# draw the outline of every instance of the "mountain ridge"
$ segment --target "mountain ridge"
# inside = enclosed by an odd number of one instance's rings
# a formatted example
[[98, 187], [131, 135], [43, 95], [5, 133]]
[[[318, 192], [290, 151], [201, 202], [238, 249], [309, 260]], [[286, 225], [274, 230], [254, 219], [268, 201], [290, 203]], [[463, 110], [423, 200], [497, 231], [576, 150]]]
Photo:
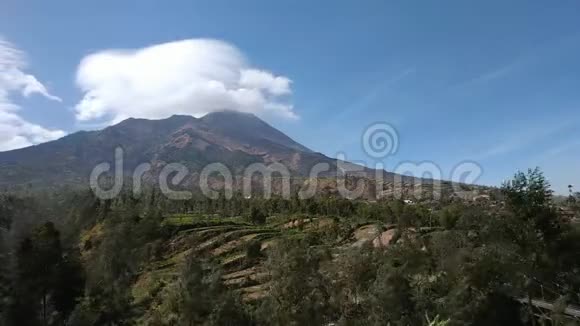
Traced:
[[199, 118], [185, 115], [173, 115], [167, 118], [158, 120], [130, 118], [101, 130], [76, 132], [57, 140], [20, 149], [0, 153], [0, 185], [4, 186], [30, 184], [37, 185], [49, 185], [88, 184], [88, 178], [93, 167], [102, 162], [114, 162], [115, 149], [120, 146], [124, 152], [124, 170], [129, 172], [141, 163], [150, 163], [157, 166], [169, 163], [182, 163], [193, 171], [199, 172], [206, 164], [220, 162], [231, 168], [234, 174], [240, 174], [247, 165], [254, 163], [281, 163], [287, 167], [293, 176], [309, 176], [310, 169], [317, 163], [329, 163], [331, 173], [337, 173], [337, 161], [300, 144], [253, 114], [225, 110], [211, 113]]

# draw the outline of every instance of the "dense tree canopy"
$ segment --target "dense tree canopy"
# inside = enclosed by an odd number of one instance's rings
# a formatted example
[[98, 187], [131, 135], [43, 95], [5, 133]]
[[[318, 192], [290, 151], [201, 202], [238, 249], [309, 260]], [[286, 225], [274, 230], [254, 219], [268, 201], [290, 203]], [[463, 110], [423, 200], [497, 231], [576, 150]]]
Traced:
[[[501, 188], [501, 200], [482, 204], [465, 201], [407, 203], [392, 198], [375, 202], [355, 201], [325, 195], [307, 200], [297, 198], [247, 199], [236, 193], [231, 200], [198, 197], [181, 201], [169, 201], [154, 190], [136, 198], [126, 193], [113, 200], [99, 200], [87, 192], [62, 195], [55, 201], [31, 200], [15, 197], [0, 197], [0, 220], [3, 226], [0, 254], [0, 325], [401, 325], [529, 325], [537, 321], [525, 302], [537, 297], [563, 305], [580, 303], [580, 232], [578, 227], [561, 218], [548, 183], [538, 169], [517, 174]], [[59, 203], [45, 210], [48, 215], [14, 233], [10, 227], [14, 219], [39, 211], [48, 202]], [[376, 231], [365, 243], [357, 238]], [[569, 322], [554, 312], [551, 320]]]

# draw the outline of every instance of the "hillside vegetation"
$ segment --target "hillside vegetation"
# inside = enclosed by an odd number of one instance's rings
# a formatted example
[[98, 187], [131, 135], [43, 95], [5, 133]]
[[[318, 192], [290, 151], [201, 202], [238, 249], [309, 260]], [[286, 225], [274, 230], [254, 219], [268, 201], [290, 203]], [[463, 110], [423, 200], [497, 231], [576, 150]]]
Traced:
[[[549, 186], [538, 170], [516, 176], [502, 188], [502, 203], [449, 200], [445, 202], [406, 203], [391, 198], [376, 202], [354, 201], [325, 195], [310, 199], [247, 199], [237, 194], [232, 200], [199, 198], [185, 201], [170, 201], [153, 191], [136, 199], [127, 194], [113, 200], [99, 200], [87, 192], [61, 195], [51, 212], [60, 216], [15, 234], [6, 230], [2, 250], [1, 294], [2, 322], [6, 325], [391, 325], [531, 325], [542, 319], [522, 301], [542, 298], [566, 307], [580, 302], [580, 231], [569, 221], [561, 218], [552, 202]], [[32, 199], [4, 196], [2, 209], [4, 220], [17, 221], [21, 203]], [[555, 325], [566, 325], [573, 321], [559, 310], [546, 315]]]

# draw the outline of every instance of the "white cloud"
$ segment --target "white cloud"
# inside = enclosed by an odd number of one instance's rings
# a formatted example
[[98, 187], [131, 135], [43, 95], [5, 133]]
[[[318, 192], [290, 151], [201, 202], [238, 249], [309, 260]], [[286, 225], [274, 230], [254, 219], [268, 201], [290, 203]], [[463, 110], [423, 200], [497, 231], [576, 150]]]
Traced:
[[51, 100], [60, 101], [60, 98], [50, 94], [44, 85], [36, 79], [33, 75], [27, 74], [23, 71], [27, 66], [26, 58], [24, 53], [9, 42], [0, 37], [0, 151], [10, 150], [56, 139], [65, 135], [64, 131], [47, 129], [39, 125], [31, 123], [25, 120], [18, 115], [20, 108], [17, 104], [12, 101], [11, 96], [17, 94], [27, 97], [33, 94], [39, 94]]
[[282, 76], [273, 76], [271, 73], [264, 71], [252, 69], [246, 69], [241, 71], [240, 79], [239, 84], [243, 87], [254, 88], [266, 90], [274, 95], [282, 95], [291, 93], [290, 86], [291, 81], [287, 78]]
[[108, 50], [89, 55], [82, 60], [77, 70], [77, 84], [84, 93], [84, 97], [75, 107], [77, 121], [99, 121], [116, 122], [129, 117], [158, 119], [175, 114], [187, 114], [199, 116], [209, 112], [227, 109], [260, 114], [271, 113], [290, 118], [297, 118], [292, 106], [282, 97], [291, 93], [290, 79], [250, 66], [241, 52], [233, 46], [222, 41], [207, 39], [190, 39], [156, 45], [136, 50]]

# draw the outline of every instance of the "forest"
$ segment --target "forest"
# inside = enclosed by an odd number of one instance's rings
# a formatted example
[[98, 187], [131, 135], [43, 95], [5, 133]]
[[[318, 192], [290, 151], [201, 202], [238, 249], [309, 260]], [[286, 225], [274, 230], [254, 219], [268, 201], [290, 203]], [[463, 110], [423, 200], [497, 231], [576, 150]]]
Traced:
[[[351, 200], [325, 195], [303, 200], [296, 195], [291, 198], [245, 198], [237, 193], [232, 199], [198, 197], [182, 201], [168, 200], [157, 191], [148, 191], [137, 198], [126, 192], [112, 200], [100, 200], [89, 191], [6, 193], [0, 194], [0, 325], [400, 325], [576, 325], [580, 322], [565, 312], [567, 308], [580, 306], [580, 225], [562, 216], [560, 206], [564, 205], [578, 213], [580, 200], [572, 191], [564, 203], [558, 203], [541, 171], [537, 169], [518, 173], [501, 187], [490, 201], [468, 202], [450, 198], [436, 202], [416, 200], [411, 203], [389, 197], [376, 201]], [[552, 309], [540, 311], [532, 303], [538, 300], [552, 303]]]

